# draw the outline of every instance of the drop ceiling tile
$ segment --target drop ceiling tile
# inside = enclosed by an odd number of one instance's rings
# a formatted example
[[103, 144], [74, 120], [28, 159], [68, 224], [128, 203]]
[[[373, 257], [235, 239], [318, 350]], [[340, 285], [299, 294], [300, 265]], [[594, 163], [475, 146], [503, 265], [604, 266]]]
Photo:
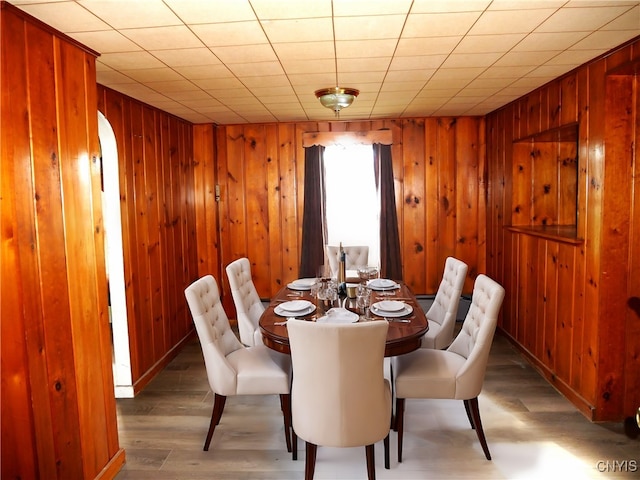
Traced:
[[527, 35], [523, 33], [517, 34], [485, 35], [468, 35], [461, 39], [454, 51], [456, 53], [478, 53], [505, 52], [509, 50]]
[[222, 64], [217, 65], [205, 65], [183, 66], [179, 66], [174, 68], [176, 72], [183, 76], [187, 79], [192, 80], [212, 79], [221, 78], [227, 78], [233, 76], [228, 67]]
[[289, 75], [289, 81], [294, 88], [298, 85], [303, 85], [307, 86], [312, 85], [314, 90], [335, 86], [336, 82], [335, 73], [329, 72], [323, 72], [319, 73], [311, 73], [295, 75]]
[[186, 0], [163, 0], [175, 13], [182, 21], [189, 24], [236, 22], [251, 20], [255, 20], [255, 15], [248, 0], [220, 1]]
[[394, 54], [397, 42], [393, 39], [376, 39], [367, 41], [363, 40], [343, 41], [336, 41], [336, 47], [337, 57], [342, 58], [382, 57], [388, 57]]
[[414, 56], [435, 55], [442, 54], [447, 55], [453, 51], [461, 40], [461, 36], [446, 36], [448, 37], [426, 38], [406, 38], [402, 37], [399, 41], [395, 53], [396, 56]]
[[284, 75], [284, 70], [279, 62], [255, 62], [253, 63], [235, 63], [229, 66], [229, 67], [233, 74], [242, 79], [247, 77], [266, 76]]
[[146, 50], [165, 50], [195, 48], [203, 46], [201, 41], [184, 25], [170, 26], [135, 29], [125, 29], [121, 30], [122, 34]]
[[339, 72], [356, 72], [379, 71], [387, 71], [392, 57], [374, 57], [372, 58], [359, 58], [339, 59], [337, 63]]
[[277, 58], [269, 44], [261, 44], [259, 45], [250, 45], [228, 46], [212, 47], [211, 49], [216, 56], [224, 63], [231, 65], [237, 63], [261, 62], [276, 61]]
[[82, 7], [75, 2], [56, 2], [52, 3], [42, 3], [36, 4], [20, 5], [20, 9], [41, 20], [64, 33], [91, 31], [100, 31], [109, 30], [110, 26], [99, 18]]
[[640, 35], [640, 28], [637, 30], [605, 31], [603, 30], [592, 33], [577, 43], [571, 46], [571, 50], [591, 50], [596, 51], [609, 50], [639, 35]]
[[273, 87], [286, 86], [290, 85], [288, 77], [284, 75], [270, 75], [272, 76], [254, 77], [247, 77], [243, 79], [243, 83], [249, 88], [260, 87]]
[[305, 19], [279, 20], [268, 20], [261, 22], [270, 43], [277, 43], [310, 42], [326, 41], [333, 40], [332, 22], [330, 17], [319, 17], [321, 18]]
[[73, 33], [72, 37], [81, 43], [102, 54], [118, 52], [125, 52], [140, 51], [143, 49], [127, 38], [116, 30], [102, 30], [104, 31], [81, 32]]
[[248, 89], [244, 87], [238, 82], [235, 88], [217, 88], [207, 89], [206, 92], [216, 99], [241, 98], [242, 97], [253, 97], [254, 95]]
[[390, 70], [384, 78], [385, 82], [400, 82], [404, 81], [421, 82], [423, 85], [434, 73], [436, 69], [416, 69], [414, 70]]
[[603, 26], [602, 30], [608, 31], [615, 30], [632, 30], [637, 32], [640, 28], [640, 6], [636, 5], [636, 6], [630, 9], [620, 16]]
[[513, 79], [522, 77], [534, 69], [537, 66], [525, 65], [523, 66], [493, 66], [489, 69], [486, 70], [478, 76], [478, 80], [483, 79]]
[[192, 83], [186, 80], [177, 80], [175, 81], [159, 81], [149, 82], [148, 84], [155, 90], [162, 93], [169, 94], [177, 92], [195, 90], [199, 88]]
[[494, 65], [498, 67], [525, 66], [537, 66], [545, 63], [560, 53], [557, 51], [537, 51], [533, 52], [509, 52], [499, 59]]
[[376, 15], [399, 14], [407, 14], [412, 4], [411, 0], [396, 0], [392, 1], [380, 0], [333, 0], [333, 5], [334, 15], [339, 16], [357, 16]]
[[91, 12], [100, 17], [112, 27], [116, 29], [179, 25], [183, 22], [161, 1], [157, 0], [138, 0], [134, 1], [126, 0], [78, 0], [78, 3]]
[[486, 11], [473, 26], [468, 33], [470, 35], [528, 33], [537, 27], [556, 11], [554, 9], [550, 9], [540, 9], [497, 11]]
[[97, 70], [97, 82], [104, 85], [112, 85], [126, 83], [135, 83], [137, 82], [133, 79], [120, 72], [110, 69], [106, 71]]
[[191, 25], [191, 29], [201, 40], [205, 46], [213, 47], [263, 44], [267, 42], [266, 37], [258, 21], [245, 21], [247, 22], [222, 23], [213, 24]]
[[309, 71], [319, 70], [322, 71], [330, 71], [335, 72], [335, 63], [333, 59], [310, 60], [301, 59], [297, 60], [286, 60], [282, 61], [282, 65], [289, 74], [303, 74]]
[[292, 99], [295, 95], [295, 92], [291, 86], [281, 86], [277, 87], [257, 87], [252, 89], [255, 95], [260, 98], [264, 97], [279, 96], [286, 96]]
[[363, 83], [382, 82], [385, 77], [386, 72], [382, 71], [377, 71], [373, 72], [341, 72], [339, 75], [339, 85], [349, 87], [358, 88], [358, 84]]
[[213, 103], [217, 104], [221, 103], [214, 99], [207, 93], [201, 90], [186, 90], [182, 91], [178, 91], [166, 94], [168, 97], [181, 103], [186, 105], [190, 102], [203, 102], [203, 104]]
[[502, 55], [502, 53], [468, 53], [459, 54], [453, 53], [442, 63], [442, 68], [454, 68], [477, 67], [488, 67], [496, 62]]
[[148, 52], [166, 64], [173, 67], [210, 65], [223, 64], [207, 47], [201, 47], [199, 48], [180, 49], [158, 50], [151, 50]]
[[393, 59], [389, 68], [390, 71], [399, 70], [410, 70], [414, 69], [421, 70], [433, 70], [439, 68], [447, 57], [446, 55], [424, 55], [422, 56], [395, 56]]
[[304, 58], [321, 59], [334, 59], [334, 48], [333, 41], [326, 41], [322, 42], [304, 42], [282, 43], [272, 44], [276, 54], [281, 61], [290, 60], [296, 60]]
[[205, 90], [214, 90], [237, 89], [242, 89], [246, 90], [246, 87], [235, 77], [224, 77], [226, 78], [203, 79], [197, 80], [199, 79], [192, 80], [192, 83], [201, 88]]
[[460, 13], [444, 13], [422, 14], [413, 14], [408, 18], [402, 34], [403, 38], [429, 37], [450, 36], [460, 36], [465, 35], [478, 19], [480, 12], [462, 12]]
[[358, 40], [381, 39], [397, 39], [402, 31], [406, 19], [406, 15], [377, 15], [379, 16], [339, 17], [335, 18], [334, 23], [335, 37], [337, 41], [346, 40]]
[[563, 75], [569, 71], [573, 69], [573, 66], [563, 65], [564, 64], [554, 65], [548, 64], [536, 68], [527, 74], [528, 77], [535, 78], [548, 78], [550, 79], [559, 77]]
[[431, 76], [432, 80], [439, 80], [441, 79], [446, 81], [446, 79], [457, 80], [463, 80], [470, 81], [474, 79], [487, 70], [482, 67], [468, 67], [466, 68], [442, 68], [436, 71], [432, 77]]
[[470, 0], [462, 2], [463, 1], [439, 0], [414, 0], [411, 10], [412, 13], [436, 13], [459, 12], [482, 12], [492, 3], [491, 0]]
[[513, 82], [517, 78], [506, 78], [502, 77], [498, 78], [488, 78], [478, 77], [473, 80], [468, 84], [466, 88], [471, 89], [494, 89], [499, 90], [507, 86]]
[[[552, 8], [556, 9], [561, 7], [568, 2], [564, 0], [493, 0], [488, 7], [488, 10], [520, 10], [545, 9]], [[577, 1], [584, 2], [584, 0], [579, 0]]]
[[550, 17], [535, 30], [539, 32], [554, 32], [583, 31], [594, 30], [600, 28], [628, 10], [628, 7], [609, 7], [581, 8], [568, 8], [560, 10]]
[[434, 74], [430, 79], [427, 84], [427, 88], [432, 89], [459, 88], [458, 89], [465, 87], [469, 83], [469, 79], [461, 78], [449, 78], [446, 76], [438, 76], [437, 78]]
[[305, 2], [298, 0], [279, 0], [275, 2], [272, 0], [251, 0], [251, 6], [255, 11], [258, 17], [262, 19], [295, 19], [319, 17], [331, 17], [332, 9], [331, 0], [315, 0], [312, 2]]
[[122, 73], [133, 79], [142, 83], [164, 81], [180, 81], [185, 79], [178, 73], [167, 67], [159, 67], [161, 68], [135, 69], [122, 70]]
[[513, 47], [512, 52], [537, 51], [542, 51], [563, 50], [570, 47], [584, 38], [589, 32], [559, 32], [551, 33], [535, 32], [526, 36], [520, 43]]
[[468, 87], [461, 89], [456, 95], [460, 97], [469, 97], [480, 98], [483, 100], [499, 92], [503, 87], [489, 88], [473, 88], [469, 86]]
[[149, 103], [158, 100], [165, 100], [168, 98], [160, 92], [156, 91], [149, 87], [138, 83], [132, 84], [118, 84], [113, 87], [113, 89], [137, 99]]
[[123, 70], [147, 68], [160, 68], [165, 66], [160, 61], [148, 53], [143, 51], [139, 52], [109, 53], [104, 54], [99, 57], [100, 62], [116, 70]]
[[604, 50], [575, 50], [571, 49], [566, 51], [558, 53], [558, 54], [543, 64], [549, 65], [569, 65], [573, 67], [580, 65], [585, 62], [600, 55], [606, 51]]

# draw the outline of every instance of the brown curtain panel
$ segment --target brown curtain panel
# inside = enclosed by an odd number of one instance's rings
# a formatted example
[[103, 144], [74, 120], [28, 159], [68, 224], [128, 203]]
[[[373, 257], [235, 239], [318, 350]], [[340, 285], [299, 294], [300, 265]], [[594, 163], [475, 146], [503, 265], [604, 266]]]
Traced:
[[380, 253], [381, 277], [397, 280], [403, 280], [398, 223], [395, 198], [395, 193], [391, 149], [391, 145], [375, 144], [373, 146], [377, 188], [379, 188], [381, 201], [380, 222]]
[[324, 146], [315, 145], [310, 147], [305, 147], [305, 164], [304, 197], [301, 255], [299, 274], [299, 278], [315, 277], [319, 267], [324, 264], [324, 226], [323, 213], [325, 209], [324, 202], [324, 166], [323, 162]]

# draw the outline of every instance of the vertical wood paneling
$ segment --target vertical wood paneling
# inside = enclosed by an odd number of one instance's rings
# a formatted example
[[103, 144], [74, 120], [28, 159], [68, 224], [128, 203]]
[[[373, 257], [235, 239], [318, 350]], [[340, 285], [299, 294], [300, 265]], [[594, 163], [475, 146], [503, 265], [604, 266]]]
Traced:
[[[637, 227], [630, 223], [636, 208], [632, 199], [637, 161], [631, 147], [637, 140], [637, 102], [632, 85], [637, 83], [633, 67], [624, 63], [632, 60], [637, 65], [640, 55], [637, 42], [582, 67], [487, 116], [488, 143], [487, 147], [489, 204], [494, 210], [487, 218], [489, 273], [504, 284], [507, 292], [500, 326], [530, 357], [534, 364], [590, 418], [598, 420], [618, 420], [631, 413], [624, 410], [640, 402], [640, 378], [624, 367], [625, 362], [637, 363], [640, 341], [637, 330], [621, 320], [640, 316], [629, 304], [640, 298], [637, 284], [629, 282], [634, 247], [629, 239], [640, 237]], [[526, 132], [531, 135], [543, 129], [568, 125], [577, 121], [579, 139], [577, 153], [573, 144], [559, 144], [556, 152], [542, 152], [542, 157], [557, 158], [558, 166], [553, 178], [552, 169], [541, 175], [527, 176], [534, 179], [534, 220], [526, 221], [520, 207], [529, 196], [527, 187], [517, 179], [524, 167], [522, 147], [512, 143]], [[577, 220], [577, 242], [538, 238], [537, 259], [532, 258], [531, 235], [502, 230], [503, 217], [528, 226], [539, 222], [541, 215], [561, 224], [573, 224]], [[557, 201], [546, 201], [535, 183], [539, 180], [550, 188]], [[531, 334], [544, 335], [543, 349], [528, 341]], [[607, 71], [619, 67], [616, 80], [610, 80], [607, 91]], [[543, 295], [529, 287], [532, 281], [545, 285]], [[503, 129], [504, 135], [496, 135], [492, 130], [500, 127], [502, 120], [511, 130]], [[576, 183], [567, 180], [577, 175], [572, 159], [577, 156], [579, 160]], [[541, 244], [546, 244], [543, 263]], [[571, 198], [577, 198], [577, 207], [572, 205]], [[566, 185], [561, 191], [556, 185]]]
[[[411, 119], [370, 122], [344, 122], [248, 125], [233, 125], [215, 128], [217, 171], [222, 197], [219, 207], [220, 263], [222, 267], [240, 256], [248, 255], [253, 267], [254, 282], [261, 297], [269, 298], [284, 284], [296, 278], [298, 274], [303, 208], [304, 152], [302, 137], [305, 132], [324, 131], [358, 131], [375, 128], [389, 128], [394, 136], [392, 148], [396, 196], [405, 280], [418, 293], [435, 293], [440, 281], [446, 255], [460, 255], [469, 264], [471, 277], [484, 272], [486, 259], [482, 229], [486, 216], [485, 170], [483, 160], [479, 158], [484, 152], [484, 122], [477, 118], [445, 119]], [[235, 311], [228, 295], [225, 307], [233, 319]], [[199, 251], [200, 262], [208, 262], [209, 253]], [[212, 175], [204, 169], [197, 169], [195, 175]], [[473, 277], [464, 289], [470, 294]], [[197, 188], [201, 188], [205, 180], [197, 179]], [[213, 255], [214, 244], [207, 249]]]
[[[172, 359], [178, 346], [193, 334], [193, 327], [183, 294], [185, 287], [198, 277], [198, 255], [196, 228], [197, 213], [193, 171], [195, 167], [192, 125], [99, 85], [98, 93], [105, 118], [109, 121], [114, 131], [118, 148], [125, 283], [133, 384], [136, 392], [143, 388], [156, 372]], [[211, 175], [202, 177], [203, 181], [212, 182], [215, 177], [211, 169]], [[215, 258], [216, 252], [211, 252], [208, 257]]]
[[[405, 155], [403, 165], [404, 178], [403, 189], [403, 221], [402, 225], [403, 235], [403, 242], [402, 246], [404, 266], [418, 264], [425, 265], [425, 238], [426, 234], [425, 223], [425, 188], [424, 184], [425, 170], [424, 120], [409, 120], [403, 123], [403, 135], [402, 142], [405, 149], [411, 151], [411, 155]], [[423, 272], [415, 269], [410, 270], [404, 269], [404, 281], [412, 288], [421, 283]], [[446, 163], [447, 159], [439, 159], [438, 169], [439, 173]], [[438, 125], [438, 133], [440, 130], [440, 125]], [[439, 230], [439, 239], [441, 234]]]
[[2, 478], [95, 478], [102, 472], [107, 475], [124, 462], [124, 453], [119, 449], [112, 378], [100, 192], [100, 177], [95, 85], [95, 54], [53, 31], [36, 20], [3, 2], [1, 6], [2, 82], [1, 140], [2, 150], [2, 276], [3, 318], [10, 318], [11, 322], [2, 322]]

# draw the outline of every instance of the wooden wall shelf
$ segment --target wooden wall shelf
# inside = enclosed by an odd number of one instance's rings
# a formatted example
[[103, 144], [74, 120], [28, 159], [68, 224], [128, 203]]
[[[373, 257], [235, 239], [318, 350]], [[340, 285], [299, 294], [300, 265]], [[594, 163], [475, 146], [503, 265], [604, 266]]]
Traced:
[[558, 242], [576, 245], [582, 244], [585, 240], [577, 237], [577, 229], [575, 225], [544, 225], [542, 226], [505, 226], [506, 229], [515, 233], [516, 233], [539, 237]]

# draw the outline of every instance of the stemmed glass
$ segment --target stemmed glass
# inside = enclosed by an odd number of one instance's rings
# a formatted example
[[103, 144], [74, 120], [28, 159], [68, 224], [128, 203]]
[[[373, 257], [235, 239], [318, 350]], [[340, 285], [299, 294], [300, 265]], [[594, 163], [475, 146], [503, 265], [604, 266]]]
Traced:
[[370, 309], [371, 289], [364, 284], [358, 284], [356, 291], [356, 306], [361, 315], [361, 319], [368, 320], [371, 318], [369, 313]]

